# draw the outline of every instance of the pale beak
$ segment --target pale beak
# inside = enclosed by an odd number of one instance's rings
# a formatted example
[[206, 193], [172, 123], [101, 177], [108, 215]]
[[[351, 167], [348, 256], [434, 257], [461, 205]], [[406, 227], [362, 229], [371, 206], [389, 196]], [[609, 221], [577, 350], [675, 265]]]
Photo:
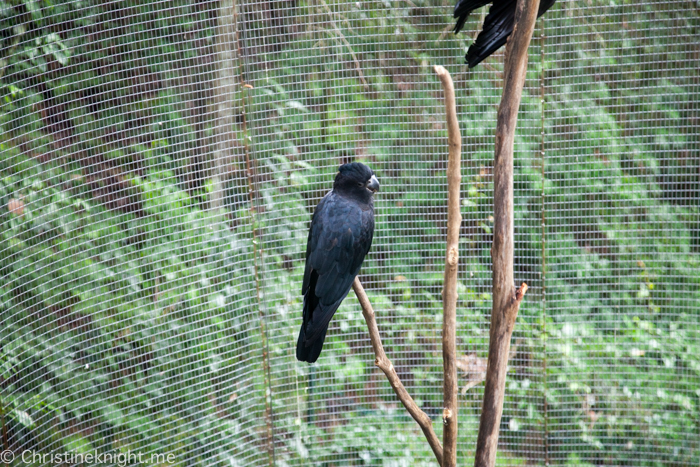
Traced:
[[372, 175], [372, 176], [366, 185], [366, 188], [374, 193], [378, 191], [380, 187], [379, 180], [375, 177], [377, 176]]

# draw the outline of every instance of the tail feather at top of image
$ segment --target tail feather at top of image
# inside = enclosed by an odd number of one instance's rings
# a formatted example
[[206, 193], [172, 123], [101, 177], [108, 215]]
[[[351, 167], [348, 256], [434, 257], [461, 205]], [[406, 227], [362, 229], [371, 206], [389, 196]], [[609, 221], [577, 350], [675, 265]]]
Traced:
[[[476, 40], [469, 48], [465, 58], [470, 68], [474, 67], [505, 44], [513, 29], [517, 0], [459, 0], [455, 6], [453, 16], [457, 21], [453, 32], [458, 33], [463, 27], [471, 12], [492, 2], [492, 4], [484, 21], [483, 27]], [[556, 0], [541, 0], [538, 13], [538, 18], [553, 6]]]

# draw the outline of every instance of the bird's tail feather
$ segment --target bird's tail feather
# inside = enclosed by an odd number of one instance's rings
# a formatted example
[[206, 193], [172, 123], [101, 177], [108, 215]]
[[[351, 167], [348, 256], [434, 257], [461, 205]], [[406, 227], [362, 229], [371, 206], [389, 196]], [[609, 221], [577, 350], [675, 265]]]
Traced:
[[306, 345], [306, 338], [303, 323], [298, 338], [296, 350], [296, 356], [297, 360], [312, 363], [316, 361], [320, 355], [323, 345], [328, 327], [328, 324], [323, 328], [316, 338], [310, 345]]

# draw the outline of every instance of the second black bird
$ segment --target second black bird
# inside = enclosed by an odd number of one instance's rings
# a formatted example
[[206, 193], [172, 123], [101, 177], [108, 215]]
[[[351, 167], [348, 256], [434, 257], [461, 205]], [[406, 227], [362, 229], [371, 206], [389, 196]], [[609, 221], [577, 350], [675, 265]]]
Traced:
[[379, 188], [379, 182], [370, 168], [360, 163], [349, 163], [341, 166], [335, 178], [333, 188], [318, 204], [313, 215], [307, 243], [306, 264], [302, 288], [304, 297], [303, 320], [297, 343], [296, 356], [298, 360], [314, 363], [320, 355], [330, 320], [349, 291], [372, 242], [374, 227], [373, 195]]
[[[458, 0], [453, 15], [457, 20], [454, 30], [455, 34], [459, 32], [473, 10], [492, 3], [489, 12], [484, 21], [483, 28], [476, 40], [470, 47], [466, 55], [466, 61], [471, 69], [506, 43], [508, 37], [513, 31], [517, 0]], [[538, 12], [538, 17], [542, 16], [557, 0], [541, 0]]]

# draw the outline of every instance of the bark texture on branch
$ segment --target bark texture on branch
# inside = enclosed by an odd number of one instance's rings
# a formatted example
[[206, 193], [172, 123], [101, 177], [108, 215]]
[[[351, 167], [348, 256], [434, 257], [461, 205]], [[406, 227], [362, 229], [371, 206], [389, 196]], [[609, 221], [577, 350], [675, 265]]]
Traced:
[[446, 260], [442, 295], [443, 305], [443, 321], [442, 338], [444, 375], [443, 424], [443, 446], [444, 452], [443, 467], [456, 467], [458, 423], [458, 388], [456, 358], [456, 312], [457, 298], [458, 246], [461, 221], [460, 202], [461, 168], [461, 136], [457, 119], [454, 86], [449, 72], [441, 66], [435, 66], [434, 70], [441, 81], [444, 93], [448, 139], [448, 166], [447, 170], [448, 188], [448, 207]]
[[376, 357], [375, 364], [383, 371], [399, 399], [412, 417], [419, 425], [425, 436], [438, 461], [439, 465], [443, 466], [443, 449], [438, 438], [433, 429], [432, 425], [432, 421], [428, 415], [420, 409], [405, 388], [399, 378], [391, 362], [387, 357], [384, 351], [378, 329], [373, 308], [357, 276], [353, 283], [353, 289], [359, 301], [363, 311], [363, 316], [367, 324], [370, 336], [371, 343]]
[[514, 238], [513, 145], [519, 107], [527, 69], [528, 49], [534, 28], [540, 0], [517, 0], [514, 30], [508, 40], [506, 49], [504, 87], [498, 112], [495, 145], [494, 182], [494, 230], [491, 254], [493, 263], [493, 297], [488, 364], [481, 417], [475, 459], [475, 467], [491, 467], [495, 465], [499, 430], [503, 408], [506, 372], [511, 338], [520, 304], [527, 289], [526, 283], [515, 291], [514, 280]]

